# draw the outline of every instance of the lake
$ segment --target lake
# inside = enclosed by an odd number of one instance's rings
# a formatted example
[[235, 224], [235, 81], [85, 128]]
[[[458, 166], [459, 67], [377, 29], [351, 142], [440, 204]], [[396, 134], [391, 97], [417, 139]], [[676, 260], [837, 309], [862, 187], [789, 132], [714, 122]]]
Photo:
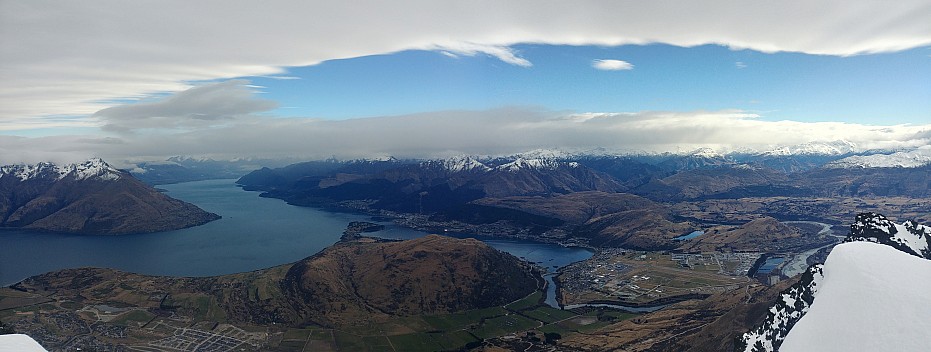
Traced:
[[[235, 180], [209, 180], [157, 186], [171, 196], [194, 204], [205, 210], [222, 215], [222, 219], [203, 225], [186, 229], [158, 233], [114, 236], [97, 236], [58, 234], [12, 229], [0, 230], [0, 286], [11, 285], [27, 277], [60, 269], [82, 267], [104, 267], [151, 275], [190, 276], [208, 276], [250, 271], [293, 262], [314, 254], [339, 240], [347, 224], [352, 221], [371, 221], [366, 215], [329, 212], [314, 208], [293, 206], [277, 199], [259, 197], [259, 192], [245, 192], [234, 184]], [[515, 241], [476, 237], [495, 248], [544, 266], [551, 270], [592, 256], [588, 250], [526, 241]], [[413, 238], [423, 236], [427, 233], [389, 225], [385, 230], [367, 235], [389, 238]], [[457, 233], [456, 237], [471, 237]], [[552, 294], [548, 294], [548, 301], [552, 300]]]
[[700, 230], [697, 230], [687, 234], [673, 238], [673, 240], [679, 241], [693, 239], [691, 238], [695, 238], [704, 234], [704, 231]]

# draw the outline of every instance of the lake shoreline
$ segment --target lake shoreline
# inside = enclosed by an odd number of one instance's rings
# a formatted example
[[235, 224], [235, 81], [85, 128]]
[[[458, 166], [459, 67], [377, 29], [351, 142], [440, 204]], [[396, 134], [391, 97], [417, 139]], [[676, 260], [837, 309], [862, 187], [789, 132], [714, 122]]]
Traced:
[[[203, 277], [252, 272], [295, 262], [315, 254], [338, 241], [352, 221], [366, 222], [372, 219], [371, 215], [288, 204], [280, 199], [261, 197], [254, 192], [242, 190], [232, 179], [185, 182], [158, 186], [172, 196], [221, 215], [222, 219], [191, 228], [156, 233], [109, 236], [42, 233], [19, 229], [0, 229], [0, 280], [2, 286], [14, 285], [28, 277], [62, 269], [90, 267], [106, 268], [152, 276]], [[460, 238], [475, 238], [542, 268], [548, 273], [552, 267], [560, 267], [589, 258], [593, 254], [587, 249], [518, 238], [508, 238], [439, 231], [443, 235]], [[393, 221], [382, 221], [388, 223], [382, 231], [364, 233], [365, 236], [400, 239], [422, 237], [429, 233], [400, 225]]]

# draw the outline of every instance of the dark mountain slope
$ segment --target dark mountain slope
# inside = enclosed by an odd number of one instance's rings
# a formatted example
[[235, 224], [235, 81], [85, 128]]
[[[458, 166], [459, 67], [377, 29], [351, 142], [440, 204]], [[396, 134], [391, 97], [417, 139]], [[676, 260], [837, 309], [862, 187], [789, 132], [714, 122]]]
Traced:
[[169, 197], [146, 185], [125, 172], [117, 170], [98, 158], [83, 163], [60, 166], [48, 164], [4, 166], [0, 174], [0, 225], [7, 227], [18, 227], [59, 232], [86, 234], [120, 234], [158, 232], [194, 226], [218, 219], [218, 215], [206, 212], [191, 204]]

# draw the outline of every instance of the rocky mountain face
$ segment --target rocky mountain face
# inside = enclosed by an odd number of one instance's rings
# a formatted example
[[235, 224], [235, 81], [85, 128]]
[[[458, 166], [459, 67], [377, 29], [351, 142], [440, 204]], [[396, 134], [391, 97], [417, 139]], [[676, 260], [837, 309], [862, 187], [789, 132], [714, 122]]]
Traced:
[[926, 259], [931, 259], [931, 227], [915, 223], [914, 221], [906, 221], [902, 224], [897, 224], [880, 214], [872, 213], [862, 213], [857, 216], [855, 222], [851, 225], [850, 232], [844, 242], [867, 241], [887, 245], [907, 253]]
[[[705, 149], [686, 155], [595, 156], [552, 153], [530, 153], [508, 157], [464, 157], [430, 160], [359, 160], [343, 162], [331, 160], [300, 163], [277, 169], [263, 168], [240, 178], [238, 182], [244, 189], [262, 191], [264, 196], [286, 200], [291, 204], [367, 211], [376, 214], [383, 211], [414, 215], [430, 220], [418, 225], [428, 230], [477, 227], [514, 237], [539, 239], [543, 233], [551, 241], [576, 240], [599, 246], [625, 246], [643, 249], [673, 249], [682, 243], [673, 243], [672, 238], [694, 230], [689, 211], [671, 216], [668, 208], [675, 203], [716, 201], [722, 199], [772, 198], [773, 203], [787, 198], [812, 199], [819, 197], [931, 197], [931, 174], [927, 168], [842, 169], [805, 166], [803, 171], [789, 172], [754, 164], [762, 158], [786, 158], [810, 164], [842, 158], [852, 150], [847, 143], [805, 146], [794, 149], [747, 156], [723, 155]], [[584, 218], [544, 211], [545, 203], [564, 204], [566, 209], [607, 208], [603, 205], [619, 200], [589, 192], [634, 196], [651, 202], [640, 202], [634, 207]], [[765, 214], [784, 220], [779, 211]], [[788, 232], [776, 231], [783, 237], [791, 237]], [[791, 239], [778, 244], [793, 245]]]
[[821, 282], [824, 278], [822, 264], [817, 264], [809, 267], [802, 275], [799, 280], [779, 296], [775, 304], [768, 309], [765, 321], [738, 339], [737, 351], [759, 352], [768, 351], [777, 351], [794, 325], [806, 314], [813, 303]]
[[13, 165], [0, 167], [0, 226], [84, 234], [120, 234], [158, 232], [194, 226], [218, 219], [218, 215], [206, 212], [191, 204], [171, 198], [144, 184], [125, 172], [116, 169], [100, 159], [93, 159], [82, 163], [63, 165], [44, 163], [32, 165]]
[[577, 162], [569, 162], [551, 159], [538, 159], [490, 160], [483, 163], [471, 157], [417, 162], [403, 161], [363, 161], [351, 162], [326, 171], [316, 162], [297, 164], [282, 169], [262, 169], [242, 177], [238, 182], [246, 189], [266, 191], [269, 196], [285, 199], [295, 204], [307, 204], [322, 199], [334, 201], [357, 200], [373, 200], [376, 208], [410, 212], [435, 212], [449, 209], [483, 197], [498, 197], [528, 195], [551, 195], [593, 190], [615, 192], [623, 190], [624, 186], [608, 175], [588, 168]]
[[722, 155], [709, 150], [700, 150], [686, 155], [604, 156], [560, 154], [549, 155], [532, 154], [493, 158], [465, 157], [429, 160], [359, 160], [342, 162], [333, 160], [300, 163], [276, 169], [264, 168], [243, 176], [238, 182], [246, 189], [264, 191], [270, 196], [285, 199], [296, 204], [310, 204], [321, 201], [374, 200], [377, 208], [411, 212], [433, 212], [447, 210], [483, 197], [544, 196], [584, 191], [622, 192], [635, 194], [660, 202], [751, 197], [847, 197], [882, 196], [931, 197], [929, 166], [886, 168], [851, 168], [823, 167], [827, 163], [852, 155], [842, 142], [766, 153]]
[[[812, 325], [832, 325], [823, 321], [809, 324], [800, 332], [793, 330], [813, 307], [825, 307], [817, 317], [839, 322], [844, 321], [848, 315], [854, 319], [870, 319], [858, 323], [861, 327], [883, 325], [886, 330], [920, 333], [930, 325], [925, 316], [924, 328], [909, 323], [909, 319], [889, 315], [887, 311], [902, 310], [903, 305], [914, 304], [915, 307], [905, 307], [903, 315], [910, 316], [914, 314], [914, 308], [930, 313], [925, 290], [909, 282], [919, 282], [924, 286], [926, 276], [919, 273], [931, 273], [931, 262], [921, 261], [896, 268], [891, 262], [909, 261], [900, 257], [906, 254], [928, 260], [929, 237], [931, 228], [908, 221], [902, 224], [897, 224], [879, 214], [871, 213], [858, 214], [843, 245], [836, 246], [825, 263], [811, 266], [792, 287], [782, 293], [779, 300], [770, 308], [764, 322], [738, 338], [738, 351], [756, 352], [769, 351], [779, 351], [784, 341], [791, 336], [803, 336], [794, 341], [794, 351], [800, 346], [814, 350], [825, 350], [811, 347], [819, 344], [812, 335]], [[892, 297], [891, 307], [885, 312], [857, 314], [858, 306], [874, 307], [891, 301], [883, 297]], [[884, 346], [891, 350], [913, 350], [892, 343]], [[880, 244], [882, 248], [861, 244], [865, 242]], [[846, 302], [852, 296], [863, 296], [850, 302]], [[910, 291], [915, 298], [908, 299]], [[837, 330], [824, 332], [836, 334]], [[894, 247], [895, 251], [883, 249]], [[836, 311], [839, 305], [842, 312]], [[807, 318], [813, 321], [819, 318]]]

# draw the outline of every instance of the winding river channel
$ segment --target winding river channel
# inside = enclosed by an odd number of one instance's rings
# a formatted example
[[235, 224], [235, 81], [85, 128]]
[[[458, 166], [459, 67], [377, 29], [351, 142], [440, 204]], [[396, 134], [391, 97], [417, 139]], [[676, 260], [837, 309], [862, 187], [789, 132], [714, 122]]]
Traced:
[[[833, 246], [837, 243], [832, 243], [797, 254], [791, 258], [782, 265], [782, 274], [789, 277], [792, 277], [803, 272], [808, 268], [807, 259], [821, 249]], [[784, 223], [789, 225], [796, 224], [808, 224], [821, 226], [822, 228], [817, 235], [820, 236], [831, 236], [843, 240], [846, 236], [834, 234], [831, 225], [824, 223], [809, 221], [785, 221]]]

